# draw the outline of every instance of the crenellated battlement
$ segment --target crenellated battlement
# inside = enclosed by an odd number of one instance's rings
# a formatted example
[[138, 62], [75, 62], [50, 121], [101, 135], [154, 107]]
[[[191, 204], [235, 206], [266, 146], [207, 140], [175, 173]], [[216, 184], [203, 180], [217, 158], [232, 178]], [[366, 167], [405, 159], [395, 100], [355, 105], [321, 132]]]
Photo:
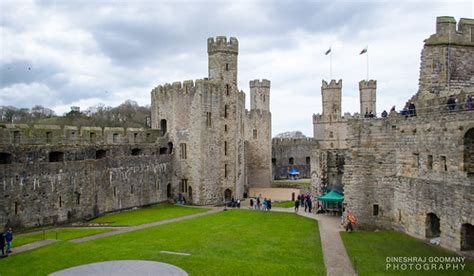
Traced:
[[44, 144], [48, 144], [52, 145], [59, 144], [116, 144], [139, 143], [155, 143], [159, 136], [159, 129], [132, 128], [112, 127], [106, 127], [84, 126], [80, 127], [72, 126], [48, 125], [37, 125], [15, 124], [0, 124], [0, 145], [14, 145], [25, 144], [29, 145]]
[[436, 34], [431, 35], [429, 38], [425, 40], [425, 45], [444, 45], [448, 44], [452, 45], [469, 46], [474, 46], [474, 40], [472, 39], [474, 30], [474, 19], [461, 18], [458, 24], [456, 30], [456, 21], [454, 17], [448, 16], [441, 16], [437, 17], [436, 26]]
[[217, 82], [206, 79], [199, 79], [195, 80], [186, 80], [182, 82], [177, 81], [172, 83], [168, 83], [161, 85], [156, 86], [152, 91], [153, 95], [165, 94], [176, 93], [181, 93], [185, 94], [189, 93], [194, 90], [206, 86], [211, 86], [218, 87], [220, 84]]
[[336, 82], [336, 80], [332, 79], [329, 84], [324, 80], [322, 80], [322, 89], [325, 89], [330, 88], [328, 89], [335, 88], [342, 89], [342, 79]]
[[228, 42], [226, 36], [217, 36], [216, 38], [210, 37], [212, 38], [208, 38], [207, 42], [208, 48], [208, 52], [209, 54], [218, 52], [222, 52], [233, 53], [238, 54], [238, 42], [237, 38], [233, 37], [230, 37]]
[[365, 89], [376, 89], [377, 83], [377, 81], [375, 80], [361, 80], [359, 83], [359, 88], [360, 90]]
[[270, 81], [266, 79], [262, 79], [262, 80], [257, 79], [255, 80], [251, 80], [249, 83], [250, 88], [257, 87], [261, 87], [270, 88], [271, 81], [270, 83]]
[[294, 146], [295, 144], [300, 145], [317, 145], [317, 141], [315, 140], [311, 137], [303, 137], [299, 138], [272, 138], [272, 144], [275, 145], [283, 145]]

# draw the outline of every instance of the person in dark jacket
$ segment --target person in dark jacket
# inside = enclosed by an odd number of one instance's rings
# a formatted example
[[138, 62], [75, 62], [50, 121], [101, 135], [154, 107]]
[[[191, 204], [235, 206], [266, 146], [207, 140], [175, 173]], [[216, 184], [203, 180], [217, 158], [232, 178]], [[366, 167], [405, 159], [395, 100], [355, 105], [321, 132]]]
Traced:
[[5, 255], [4, 249], [5, 245], [5, 240], [4, 233], [2, 232], [0, 232], [0, 244], [1, 256], [4, 257]]
[[299, 210], [299, 208], [300, 202], [298, 197], [298, 200], [295, 201], [294, 208], [295, 212], [298, 212]]
[[12, 247], [13, 233], [11, 228], [9, 228], [7, 232], [4, 235], [7, 245], [7, 249], [6, 252], [7, 254], [12, 252], [11, 249]]

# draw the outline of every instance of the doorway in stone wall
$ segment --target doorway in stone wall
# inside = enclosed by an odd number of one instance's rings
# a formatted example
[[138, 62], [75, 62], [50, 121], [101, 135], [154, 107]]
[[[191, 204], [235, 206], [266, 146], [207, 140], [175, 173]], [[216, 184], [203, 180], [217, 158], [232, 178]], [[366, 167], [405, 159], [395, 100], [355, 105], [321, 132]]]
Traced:
[[167, 186], [167, 198], [170, 199], [172, 198], [171, 189], [171, 183], [168, 183]]
[[465, 170], [467, 173], [468, 177], [474, 177], [474, 128], [471, 128], [471, 129], [467, 131], [464, 137], [464, 164]]
[[441, 232], [440, 227], [440, 220], [438, 216], [436, 214], [432, 213], [428, 213], [426, 217], [426, 231], [425, 236], [430, 239], [433, 238], [440, 237]]
[[227, 202], [231, 200], [232, 196], [232, 191], [230, 189], [226, 189], [224, 193], [224, 200]]
[[193, 194], [192, 193], [192, 188], [190, 185], [188, 188], [188, 199], [189, 203], [192, 203], [192, 198]]
[[474, 226], [471, 224], [466, 223], [461, 225], [461, 250], [464, 251], [474, 250]]

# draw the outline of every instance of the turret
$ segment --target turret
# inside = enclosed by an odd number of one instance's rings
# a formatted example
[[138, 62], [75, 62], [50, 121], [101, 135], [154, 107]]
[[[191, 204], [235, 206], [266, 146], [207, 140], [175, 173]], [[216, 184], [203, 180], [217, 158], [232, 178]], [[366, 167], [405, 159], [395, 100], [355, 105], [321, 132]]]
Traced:
[[474, 19], [461, 18], [458, 24], [458, 28], [456, 28], [456, 21], [454, 17], [448, 16], [441, 16], [437, 17], [436, 24], [436, 33], [431, 36], [425, 41], [426, 45], [447, 45], [445, 44], [453, 45], [474, 46]]
[[322, 80], [322, 85], [321, 89], [323, 106], [323, 116], [331, 116], [335, 115], [337, 117], [341, 117], [342, 85], [342, 80], [337, 81], [332, 79], [329, 84], [324, 80]]
[[363, 80], [359, 82], [360, 100], [360, 114], [363, 115], [369, 113], [376, 114], [376, 87], [377, 83], [376, 80]]
[[207, 44], [208, 46], [208, 60], [209, 80], [223, 80], [226, 85], [236, 86], [237, 82], [237, 71], [238, 41], [235, 37], [230, 37], [228, 42], [226, 36], [219, 36], [215, 38], [208, 38]]
[[270, 81], [265, 79], [261, 80], [253, 80], [249, 82], [250, 89], [251, 109], [252, 110], [260, 110], [269, 111], [270, 93]]

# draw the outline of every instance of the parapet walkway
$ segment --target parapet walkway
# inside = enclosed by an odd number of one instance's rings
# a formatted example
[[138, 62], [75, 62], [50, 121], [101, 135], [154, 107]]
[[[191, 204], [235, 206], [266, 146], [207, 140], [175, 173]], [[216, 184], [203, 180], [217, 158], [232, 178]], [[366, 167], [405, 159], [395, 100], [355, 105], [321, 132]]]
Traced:
[[[357, 275], [354, 270], [347, 254], [346, 250], [339, 233], [342, 229], [340, 222], [340, 217], [334, 217], [323, 214], [306, 213], [301, 210], [296, 214], [309, 218], [317, 220], [319, 228], [321, 242], [325, 266], [326, 266], [327, 276], [334, 276]], [[285, 212], [294, 212], [292, 208], [272, 208], [272, 211]]]

